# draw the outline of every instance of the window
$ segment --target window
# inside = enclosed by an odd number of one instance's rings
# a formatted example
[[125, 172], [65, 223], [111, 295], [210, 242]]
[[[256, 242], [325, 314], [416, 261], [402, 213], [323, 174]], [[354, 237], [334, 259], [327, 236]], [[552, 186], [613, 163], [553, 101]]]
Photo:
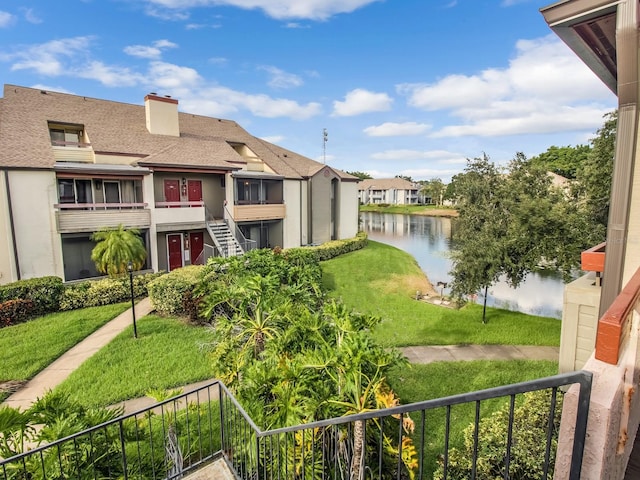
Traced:
[[83, 127], [79, 125], [71, 125], [67, 126], [50, 124], [49, 129], [52, 146], [63, 146], [80, 147], [85, 146], [83, 143]]
[[278, 204], [283, 203], [283, 181], [259, 179], [242, 179], [238, 178], [235, 183], [236, 187], [236, 200], [237, 204], [248, 204], [252, 205], [259, 204]]

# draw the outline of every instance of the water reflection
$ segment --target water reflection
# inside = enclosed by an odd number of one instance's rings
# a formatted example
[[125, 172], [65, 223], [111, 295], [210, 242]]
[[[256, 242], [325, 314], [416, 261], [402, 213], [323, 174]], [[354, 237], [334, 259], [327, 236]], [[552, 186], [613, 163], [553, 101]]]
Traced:
[[[455, 222], [449, 218], [394, 214], [384, 214], [373, 212], [362, 212], [360, 216], [362, 227], [372, 240], [392, 245], [412, 255], [426, 274], [434, 287], [437, 282], [450, 282], [451, 262], [448, 255], [451, 248]], [[517, 289], [510, 288], [505, 281], [501, 281], [489, 288], [487, 305], [539, 315], [561, 318], [564, 284], [560, 275], [553, 272], [530, 273]], [[477, 302], [481, 303], [483, 299], [479, 297]]]

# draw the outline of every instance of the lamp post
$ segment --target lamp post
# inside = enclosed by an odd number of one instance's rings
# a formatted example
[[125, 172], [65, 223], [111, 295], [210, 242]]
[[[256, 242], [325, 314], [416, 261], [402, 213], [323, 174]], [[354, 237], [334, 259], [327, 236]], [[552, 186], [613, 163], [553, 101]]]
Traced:
[[133, 275], [133, 267], [132, 262], [128, 262], [127, 269], [129, 274], [130, 284], [130, 291], [132, 308], [133, 324], [134, 334], [134, 338], [137, 338], [137, 328], [136, 323], [135, 304], [134, 298]]

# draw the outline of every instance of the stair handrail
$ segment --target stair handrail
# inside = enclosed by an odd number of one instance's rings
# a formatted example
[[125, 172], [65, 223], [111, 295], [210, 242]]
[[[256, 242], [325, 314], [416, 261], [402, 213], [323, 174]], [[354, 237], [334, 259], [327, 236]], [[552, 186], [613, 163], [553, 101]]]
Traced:
[[238, 226], [231, 212], [228, 208], [226, 202], [223, 207], [225, 212], [224, 219], [225, 222], [236, 238], [245, 252], [254, 249], [257, 244], [258, 243], [254, 240], [247, 239]]

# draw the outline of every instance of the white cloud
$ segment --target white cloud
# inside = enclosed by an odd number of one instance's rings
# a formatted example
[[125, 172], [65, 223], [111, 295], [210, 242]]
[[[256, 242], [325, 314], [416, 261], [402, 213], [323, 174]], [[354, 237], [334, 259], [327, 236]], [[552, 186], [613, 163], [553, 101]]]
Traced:
[[0, 28], [8, 27], [11, 24], [15, 21], [15, 16], [7, 12], [1, 11], [0, 12]]
[[128, 68], [115, 66], [107, 65], [99, 61], [91, 61], [85, 66], [71, 73], [75, 76], [82, 78], [96, 80], [106, 86], [113, 87], [134, 86], [139, 84], [145, 80], [143, 76], [134, 72]]
[[[380, 0], [281, 0], [277, 1], [269, 0], [148, 0], [149, 4], [159, 6], [164, 9], [185, 10], [193, 7], [214, 6], [231, 6], [246, 9], [259, 9], [269, 16], [276, 19], [296, 19], [325, 20], [337, 14], [348, 13]], [[157, 9], [149, 8], [154, 14], [159, 14]]]
[[24, 8], [20, 10], [22, 10], [24, 17], [26, 21], [32, 24], [39, 24], [43, 22], [43, 20], [36, 14], [32, 8]]
[[[322, 109], [320, 103], [312, 102], [304, 104], [285, 98], [274, 98], [264, 94], [256, 94], [239, 91], [213, 84], [202, 77], [196, 69], [156, 60], [150, 61], [147, 70], [142, 72], [126, 67], [108, 64], [90, 58], [92, 37], [78, 37], [27, 46], [22, 46], [9, 53], [0, 53], [0, 61], [13, 62], [11, 70], [31, 70], [38, 74], [51, 77], [65, 76], [95, 80], [107, 86], [140, 86], [153, 91], [162, 92], [179, 99], [182, 110], [205, 115], [221, 116], [244, 109], [256, 116], [269, 118], [286, 117], [294, 119], [306, 119], [321, 113]], [[153, 43], [155, 47], [166, 48], [173, 47], [174, 43], [164, 40]]]
[[213, 57], [209, 59], [208, 58], [208, 62], [213, 64], [220, 65], [225, 65], [228, 63], [228, 59], [223, 57]]
[[602, 115], [616, 106], [614, 96], [596, 77], [567, 47], [553, 36], [530, 40], [519, 40], [516, 45], [516, 54], [507, 68], [491, 68], [474, 75], [452, 74], [432, 84], [402, 84], [397, 86], [397, 92], [408, 96], [408, 105], [428, 111], [448, 110], [451, 116], [459, 120], [458, 124], [450, 125], [432, 133], [432, 137], [456, 137], [465, 135], [492, 136], [535, 133], [547, 133], [588, 129], [592, 131], [602, 124]]
[[334, 101], [333, 104], [334, 107], [333, 116], [353, 116], [365, 113], [372, 112], [386, 111], [390, 110], [393, 100], [385, 93], [378, 93], [372, 92], [362, 89], [356, 89], [347, 93], [344, 101]]
[[391, 160], [395, 161], [412, 160], [430, 160], [437, 161], [448, 164], [466, 163], [466, 158], [460, 154], [444, 150], [439, 150], [427, 151], [407, 149], [400, 149], [396, 150], [389, 150], [372, 154], [371, 158], [378, 160]]
[[280, 88], [282, 89], [300, 87], [304, 82], [300, 76], [286, 72], [274, 66], [261, 66], [257, 69], [265, 71], [270, 74], [270, 78], [268, 82], [268, 85], [273, 88]]
[[32, 70], [39, 74], [53, 76], [65, 74], [67, 67], [63, 67], [62, 59], [71, 59], [81, 63], [81, 59], [85, 59], [85, 54], [89, 47], [92, 41], [92, 37], [76, 37], [66, 39], [56, 40], [41, 44], [36, 44], [29, 46], [20, 46], [11, 53], [0, 54], [0, 60], [14, 62], [10, 67], [12, 71], [21, 70]]
[[273, 98], [263, 94], [251, 94], [220, 86], [214, 86], [200, 89], [194, 92], [189, 93], [190, 97], [184, 102], [181, 95], [180, 101], [185, 111], [207, 115], [220, 116], [240, 110], [247, 110], [256, 116], [269, 118], [286, 117], [294, 119], [306, 119], [321, 113], [321, 104], [313, 102], [302, 104], [292, 100], [279, 98]]
[[310, 25], [303, 24], [296, 22], [288, 22], [285, 26], [285, 28], [296, 29], [303, 29], [310, 28]]
[[139, 45], [133, 45], [125, 47], [124, 51], [126, 54], [140, 58], [153, 59], [159, 59], [161, 56], [164, 49], [173, 48], [177, 48], [178, 45], [165, 39], [154, 42], [151, 46]]
[[31, 88], [40, 90], [49, 91], [69, 94], [74, 94], [74, 92], [58, 86], [51, 86], [43, 84], [35, 84], [30, 87]]
[[376, 137], [403, 136], [410, 136], [419, 135], [424, 133], [432, 127], [427, 124], [412, 122], [397, 123], [387, 122], [380, 125], [367, 127], [362, 131], [369, 136]]
[[277, 144], [285, 140], [286, 138], [285, 136], [281, 135], [275, 135], [271, 136], [266, 136], [260, 137], [261, 139], [270, 143]]

